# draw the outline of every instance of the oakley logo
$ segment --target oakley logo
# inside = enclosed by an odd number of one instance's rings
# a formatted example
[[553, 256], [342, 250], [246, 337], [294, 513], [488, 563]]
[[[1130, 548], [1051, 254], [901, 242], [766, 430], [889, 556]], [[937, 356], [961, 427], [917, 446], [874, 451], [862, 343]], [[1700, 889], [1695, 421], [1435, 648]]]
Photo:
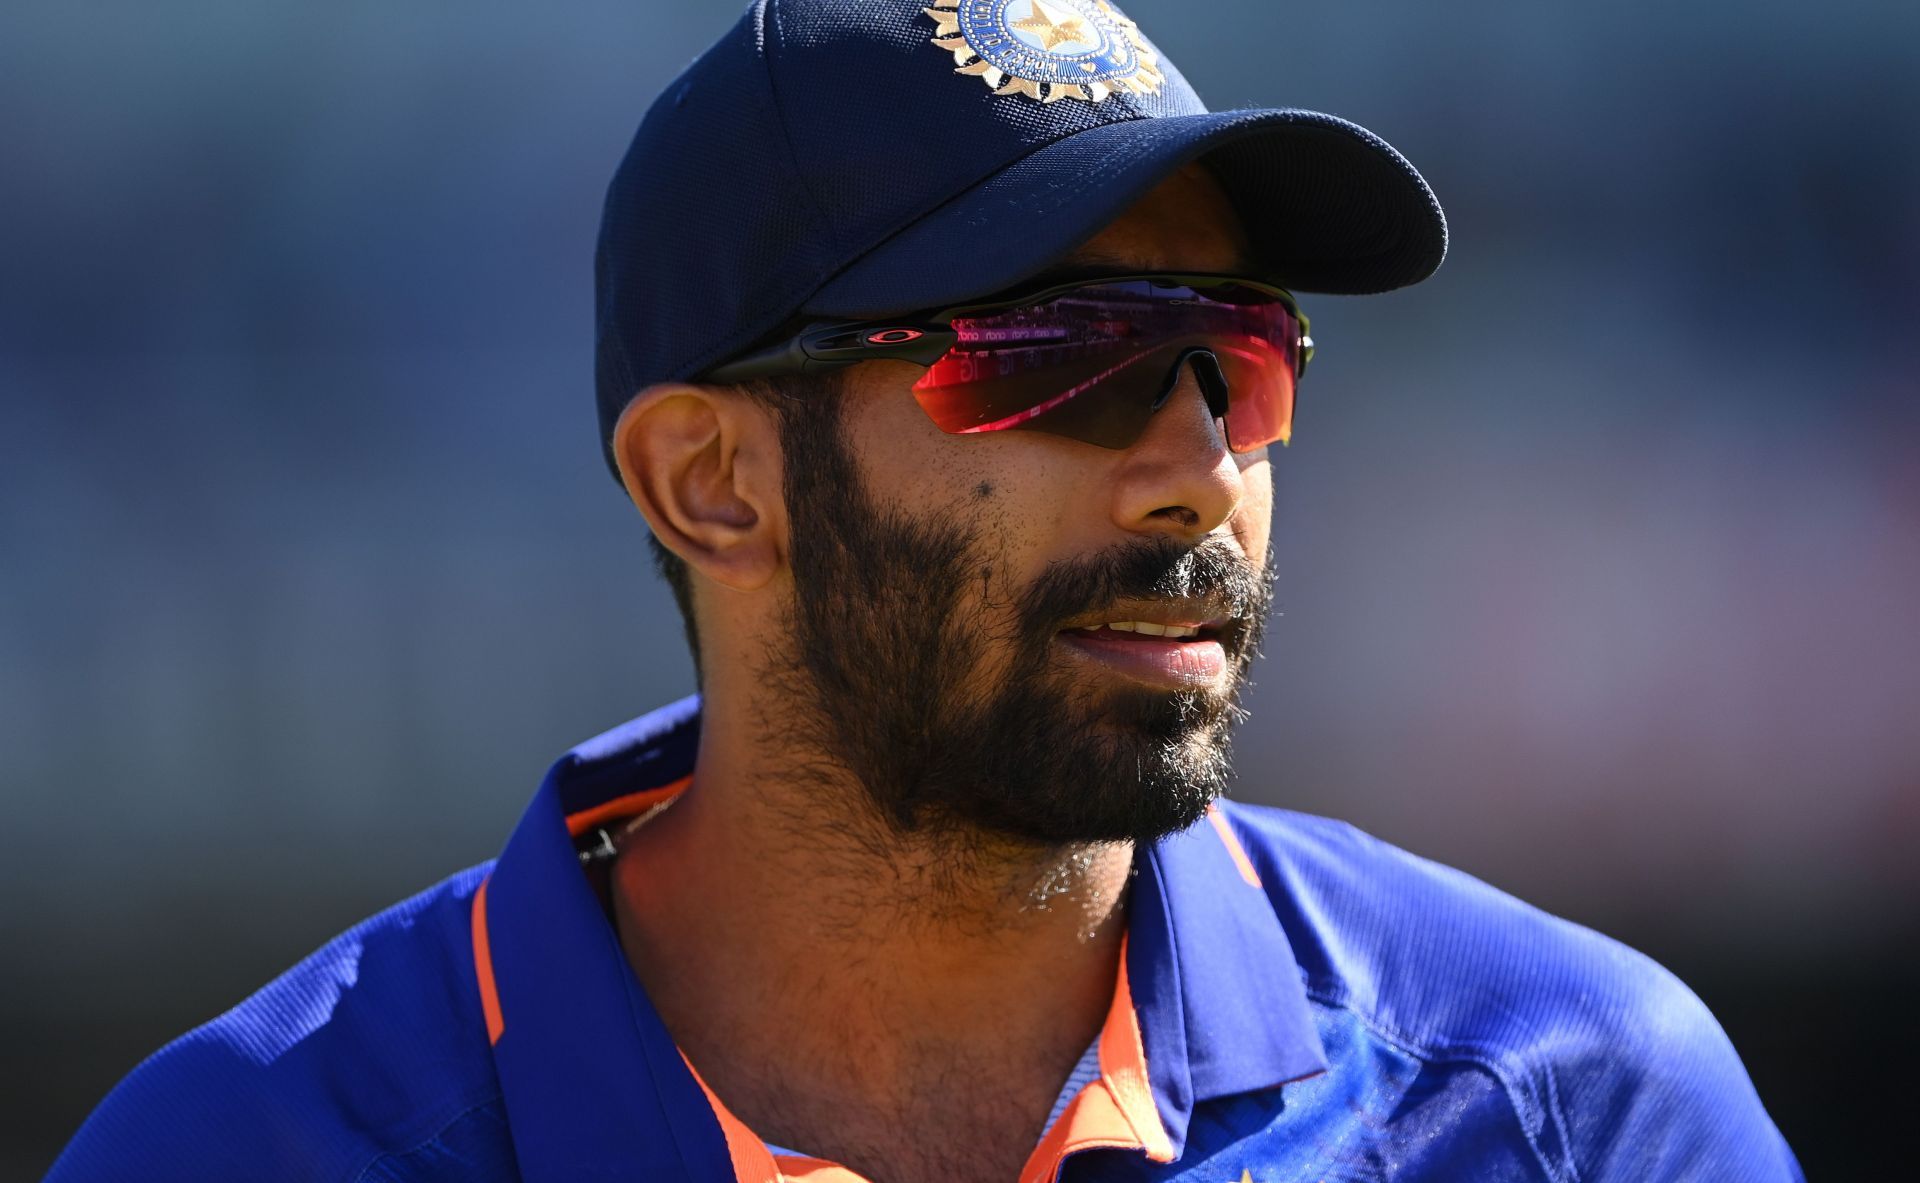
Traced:
[[908, 328], [890, 328], [869, 333], [865, 338], [865, 343], [871, 345], [889, 345], [900, 344], [915, 340], [925, 335], [922, 331]]

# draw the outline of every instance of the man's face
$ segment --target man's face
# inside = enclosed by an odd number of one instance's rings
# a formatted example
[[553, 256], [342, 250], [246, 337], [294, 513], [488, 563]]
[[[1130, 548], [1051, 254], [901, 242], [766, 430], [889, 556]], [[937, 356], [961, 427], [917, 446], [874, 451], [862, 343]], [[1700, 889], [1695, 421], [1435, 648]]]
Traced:
[[[805, 708], [832, 754], [859, 777], [875, 805], [900, 828], [992, 833], [1040, 844], [1154, 838], [1194, 822], [1226, 783], [1228, 733], [1271, 594], [1267, 558], [1272, 493], [1266, 452], [1230, 453], [1190, 370], [1132, 447], [1117, 451], [1030, 430], [963, 436], [941, 433], [909, 395], [919, 367], [879, 361], [853, 368], [841, 399], [788, 411], [783, 425], [792, 581], [790, 648], [764, 672]], [[1244, 254], [1242, 232], [1224, 196], [1206, 173], [1192, 168], [1170, 179], [1085, 246], [1080, 256], [1103, 267], [1136, 271], [1237, 272]]]

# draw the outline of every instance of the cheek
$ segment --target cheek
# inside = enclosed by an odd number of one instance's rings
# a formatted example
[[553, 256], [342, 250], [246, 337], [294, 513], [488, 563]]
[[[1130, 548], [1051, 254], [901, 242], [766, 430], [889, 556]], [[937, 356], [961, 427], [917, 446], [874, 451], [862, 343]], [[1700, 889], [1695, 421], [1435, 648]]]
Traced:
[[939, 430], [913, 399], [910, 387], [922, 370], [902, 363], [865, 363], [874, 369], [860, 378], [846, 420], [849, 443], [874, 504], [916, 517], [947, 513], [955, 524], [975, 530], [980, 551], [997, 563], [1024, 567], [1022, 559], [1059, 541], [1067, 531], [1067, 507], [1086, 500], [1072, 495], [1076, 468], [1062, 452], [1073, 445], [1036, 432], [1011, 432], [977, 436], [952, 435]]
[[877, 506], [919, 517], [963, 503], [972, 490], [992, 480], [972, 439], [952, 436], [940, 431], [920, 408], [911, 393], [911, 385], [922, 372], [920, 368], [897, 362], [874, 362], [856, 367], [843, 422], [847, 441], [871, 498]]
[[1251, 561], [1259, 565], [1266, 561], [1270, 540], [1274, 495], [1271, 466], [1264, 450], [1241, 459], [1240, 472], [1243, 490], [1241, 501], [1234, 514], [1231, 527], [1243, 550]]

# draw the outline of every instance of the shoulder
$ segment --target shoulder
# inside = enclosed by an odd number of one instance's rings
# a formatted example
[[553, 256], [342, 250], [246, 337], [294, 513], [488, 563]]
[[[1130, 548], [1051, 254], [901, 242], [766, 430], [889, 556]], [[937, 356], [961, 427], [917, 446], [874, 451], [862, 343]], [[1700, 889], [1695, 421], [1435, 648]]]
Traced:
[[1490, 1054], [1523, 1047], [1550, 1027], [1615, 1037], [1657, 1023], [1660, 1036], [1699, 1038], [1710, 1017], [1684, 985], [1650, 959], [1599, 933], [1551, 915], [1466, 874], [1399, 849], [1343, 822], [1269, 808], [1235, 805], [1226, 810], [1284, 927], [1314, 996], [1358, 1012], [1421, 1049], [1483, 1047]]
[[1543, 912], [1471, 876], [1401, 850], [1342, 822], [1263, 807], [1228, 805], [1226, 811], [1290, 940], [1314, 1004], [1353, 1016], [1378, 1038], [1429, 1064], [1472, 1065], [1497, 1078], [1544, 1161], [1561, 1164], [1572, 1179], [1799, 1178], [1799, 1173], [1719, 1024], [1695, 994], [1654, 960], [1590, 929]]
[[[49, 1175], [49, 1183], [128, 1178], [206, 1181], [264, 1178], [324, 1182], [405, 1177], [408, 1157], [434, 1152], [442, 1141], [480, 1155], [477, 1141], [504, 1140], [495, 1079], [471, 956], [471, 900], [490, 866], [468, 869], [346, 931], [227, 1013], [178, 1039], [142, 1063], [106, 1097], [75, 1136]], [[461, 1177], [485, 1178], [476, 1161]]]

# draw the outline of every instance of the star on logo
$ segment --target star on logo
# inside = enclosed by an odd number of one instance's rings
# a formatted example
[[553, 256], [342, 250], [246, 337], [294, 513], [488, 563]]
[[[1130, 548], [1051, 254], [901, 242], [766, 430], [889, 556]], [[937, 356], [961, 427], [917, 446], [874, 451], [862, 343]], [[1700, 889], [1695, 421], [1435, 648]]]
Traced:
[[1050, 51], [1063, 42], [1074, 42], [1087, 40], [1085, 25], [1079, 17], [1072, 17], [1062, 20], [1039, 0], [1031, 0], [1031, 12], [1026, 18], [1011, 22], [1013, 28], [1033, 34], [1043, 40], [1045, 50]]

